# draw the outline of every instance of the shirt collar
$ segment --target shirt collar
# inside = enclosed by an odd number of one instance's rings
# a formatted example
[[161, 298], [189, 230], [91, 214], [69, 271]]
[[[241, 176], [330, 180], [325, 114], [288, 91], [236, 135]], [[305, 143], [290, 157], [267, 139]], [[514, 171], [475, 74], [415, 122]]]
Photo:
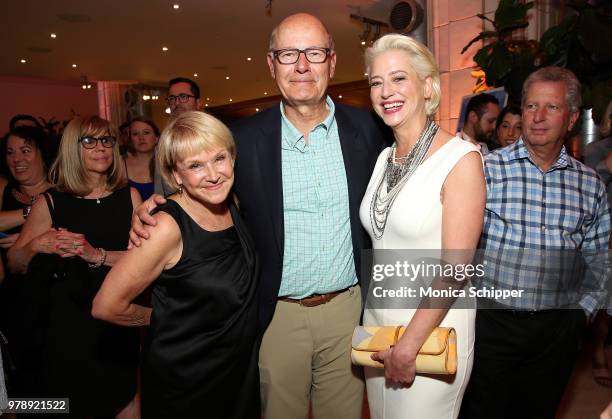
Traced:
[[[303, 134], [296, 128], [286, 116], [283, 103], [281, 100], [280, 106], [283, 142], [282, 147], [290, 149], [293, 148], [297, 148], [304, 151], [306, 145]], [[327, 95], [326, 100], [326, 104], [329, 109], [329, 112], [326, 118], [320, 123], [315, 126], [312, 131], [319, 127], [321, 127], [328, 132], [335, 120], [335, 105], [331, 98]]]
[[466, 141], [471, 142], [473, 143], [472, 139], [465, 131], [461, 130], [459, 133], [459, 135], [462, 139]]
[[327, 130], [329, 130], [335, 120], [335, 105], [331, 98], [328, 95], [326, 98], [326, 102], [327, 106], [329, 109], [329, 113], [325, 120], [319, 125], [321, 125]]
[[[512, 145], [501, 150], [505, 154], [508, 161], [527, 159], [533, 164], [537, 166], [534, 161], [533, 161], [525, 144], [522, 136]], [[575, 168], [571, 158], [568, 154], [565, 146], [562, 146], [558, 159], [548, 171], [551, 171], [556, 169]]]

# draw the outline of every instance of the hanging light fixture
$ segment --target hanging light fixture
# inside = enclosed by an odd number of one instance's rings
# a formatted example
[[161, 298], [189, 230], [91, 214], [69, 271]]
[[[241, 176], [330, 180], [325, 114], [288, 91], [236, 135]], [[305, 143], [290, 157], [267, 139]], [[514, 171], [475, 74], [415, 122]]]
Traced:
[[358, 36], [362, 46], [366, 46], [372, 43], [378, 39], [381, 35], [381, 28], [388, 28], [389, 26], [387, 23], [374, 19], [363, 16], [356, 14], [350, 14], [350, 18], [361, 22], [363, 26], [363, 32]]

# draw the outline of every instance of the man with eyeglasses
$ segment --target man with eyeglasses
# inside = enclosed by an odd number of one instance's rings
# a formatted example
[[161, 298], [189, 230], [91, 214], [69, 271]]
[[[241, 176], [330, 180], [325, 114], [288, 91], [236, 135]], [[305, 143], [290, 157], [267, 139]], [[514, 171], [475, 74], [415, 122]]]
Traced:
[[321, 21], [309, 14], [296, 14], [286, 18], [272, 31], [267, 59], [270, 71], [282, 95], [282, 103], [235, 124], [232, 129], [237, 145], [236, 188], [243, 214], [252, 231], [261, 260], [260, 297], [260, 325], [263, 335], [259, 361], [263, 416], [267, 419], [306, 418], [311, 400], [314, 419], [361, 418], [363, 390], [361, 372], [352, 368], [350, 358], [351, 336], [361, 314], [361, 300], [358, 279], [361, 250], [371, 245], [359, 222], [358, 209], [377, 157], [382, 148], [384, 135], [369, 112], [334, 103], [326, 93], [329, 82], [335, 73], [336, 61], [333, 39]]
[[[169, 89], [166, 101], [171, 112], [171, 114], [175, 116], [182, 112], [189, 111], [196, 111], [200, 109], [201, 102], [200, 95], [200, 90], [198, 84], [189, 78], [181, 77], [177, 77], [169, 80]], [[154, 173], [154, 192], [165, 197], [175, 192], [171, 187], [164, 182], [157, 168]]]
[[[361, 419], [364, 387], [361, 371], [351, 367], [350, 353], [352, 333], [360, 318], [361, 300], [359, 281], [361, 250], [372, 245], [359, 220], [359, 206], [386, 136], [369, 111], [334, 103], [326, 93], [329, 82], [334, 75], [336, 60], [333, 39], [321, 21], [312, 15], [300, 13], [287, 17], [272, 31], [267, 59], [270, 71], [282, 95], [281, 103], [231, 126], [237, 146], [235, 189], [239, 199], [241, 211], [253, 235], [260, 259], [261, 273], [259, 287], [259, 333], [263, 335], [259, 361], [263, 417], [267, 419], [306, 418], [310, 404], [315, 419]], [[138, 236], [148, 238], [139, 221], [154, 224], [146, 212], [154, 205], [151, 199], [137, 213], [130, 238], [135, 246], [139, 244]]]
[[199, 86], [193, 80], [182, 77], [179, 77], [169, 80], [169, 89], [166, 101], [171, 111], [171, 114], [177, 114], [181, 112], [199, 110], [201, 105], [200, 92]]

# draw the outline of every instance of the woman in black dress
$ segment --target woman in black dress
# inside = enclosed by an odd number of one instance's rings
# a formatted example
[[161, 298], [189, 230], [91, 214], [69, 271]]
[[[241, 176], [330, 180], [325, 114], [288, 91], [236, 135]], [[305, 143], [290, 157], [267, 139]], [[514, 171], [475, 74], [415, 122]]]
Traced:
[[44, 356], [41, 380], [43, 388], [41, 397], [70, 397], [70, 417], [85, 418], [104, 416], [134, 417], [136, 411], [130, 404], [136, 393], [138, 350], [138, 333], [136, 329], [117, 326], [94, 319], [91, 315], [92, 301], [110, 267], [116, 263], [127, 247], [132, 210], [141, 203], [138, 192], [125, 185], [123, 168], [115, 138], [108, 122], [95, 116], [71, 121], [64, 131], [58, 156], [51, 169], [51, 177], [55, 184], [55, 189], [37, 199], [18, 239], [8, 254], [9, 268], [15, 272], [25, 272], [30, 268], [27, 281], [37, 281], [47, 288], [48, 293], [44, 302], [45, 316], [43, 343]]
[[[94, 301], [93, 316], [122, 325], [151, 325], [143, 357], [142, 376], [142, 418], [217, 418], [256, 419], [260, 418], [256, 328], [257, 319], [256, 294], [257, 263], [251, 238], [229, 194], [234, 180], [233, 166], [235, 147], [230, 131], [219, 121], [203, 112], [184, 112], [171, 122], [163, 132], [158, 147], [156, 162], [166, 182], [178, 190], [155, 214], [156, 225], [148, 228], [151, 237], [139, 247], [131, 249], [110, 272]], [[153, 311], [133, 303], [134, 298], [153, 282]]]
[[[0, 147], [0, 162], [9, 181], [0, 187], [0, 230], [6, 234], [0, 240], [2, 266], [6, 266], [6, 252], [16, 241], [33, 204], [39, 195], [51, 187], [47, 177], [48, 170], [55, 156], [56, 148], [51, 138], [40, 128], [29, 126], [19, 126], [11, 130], [2, 140]], [[9, 393], [12, 398], [32, 396], [36, 384], [34, 379], [41, 365], [40, 343], [36, 338], [35, 327], [40, 314], [36, 305], [32, 304], [33, 284], [26, 282], [22, 275], [6, 272], [4, 280], [0, 279], [0, 329], [5, 335], [9, 343], [10, 353], [4, 354], [10, 361], [13, 367], [6, 372], [10, 374], [10, 384]]]

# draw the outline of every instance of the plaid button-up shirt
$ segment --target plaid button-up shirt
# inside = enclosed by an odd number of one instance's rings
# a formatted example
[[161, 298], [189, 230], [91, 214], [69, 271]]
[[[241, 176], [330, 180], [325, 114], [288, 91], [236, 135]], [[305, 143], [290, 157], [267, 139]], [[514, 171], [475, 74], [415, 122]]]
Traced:
[[607, 251], [610, 232], [610, 217], [605, 187], [594, 171], [569, 156], [564, 146], [555, 164], [544, 173], [533, 161], [522, 138], [513, 145], [495, 151], [485, 157], [485, 171], [487, 190], [485, 217], [480, 247], [484, 251], [485, 275], [477, 284], [502, 289], [525, 289], [522, 297], [496, 302], [519, 309], [537, 310], [573, 306], [580, 306], [590, 315], [605, 302], [608, 276]]

